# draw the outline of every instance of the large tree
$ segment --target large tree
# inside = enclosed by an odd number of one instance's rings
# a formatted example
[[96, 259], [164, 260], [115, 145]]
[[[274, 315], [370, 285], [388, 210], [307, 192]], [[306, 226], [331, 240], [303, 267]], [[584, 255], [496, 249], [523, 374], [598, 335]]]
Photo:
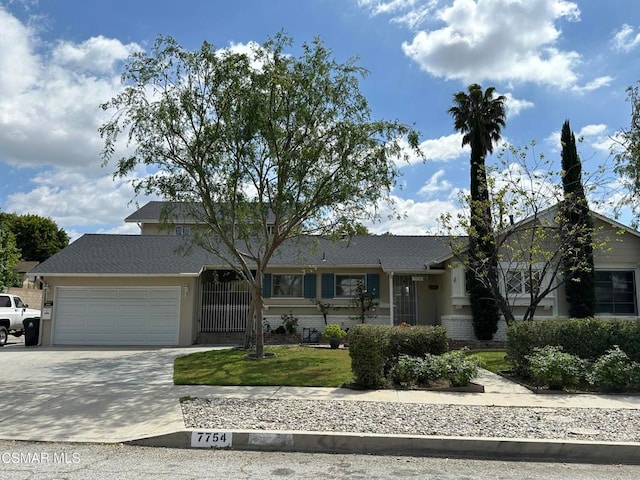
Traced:
[[22, 259], [26, 261], [35, 261], [42, 262], [56, 253], [63, 248], [67, 246], [69, 242], [69, 238], [66, 232], [55, 223], [52, 219], [33, 214], [20, 215], [13, 213], [0, 213], [0, 218], [4, 220], [15, 238], [16, 244], [20, 252]]
[[[572, 241], [565, 242], [565, 247], [562, 251], [563, 270], [565, 291], [569, 307], [569, 316], [576, 318], [585, 318], [594, 316], [596, 307], [595, 284], [595, 277], [592, 234], [593, 230], [593, 221], [583, 186], [581, 161], [578, 155], [575, 137], [568, 120], [563, 123], [561, 136], [562, 152], [562, 180], [564, 197], [561, 206], [563, 229]], [[585, 233], [582, 235], [574, 235], [575, 230]]]
[[501, 139], [501, 128], [505, 126], [506, 119], [504, 102], [506, 98], [502, 95], [494, 97], [495, 90], [492, 86], [483, 91], [481, 85], [473, 84], [468, 87], [468, 92], [460, 91], [454, 95], [454, 106], [448, 109], [453, 118], [455, 129], [462, 133], [462, 146], [469, 145], [471, 149], [470, 164], [470, 188], [471, 192], [470, 215], [470, 228], [473, 233], [470, 237], [470, 241], [468, 253], [473, 267], [468, 270], [468, 288], [470, 293], [474, 330], [477, 338], [484, 340], [491, 339], [497, 330], [499, 318], [499, 309], [491, 290], [486, 287], [485, 283], [476, 277], [478, 273], [496, 285], [498, 281], [495, 262], [496, 250], [489, 199], [485, 162], [486, 156], [493, 152], [494, 144]]
[[[498, 283], [487, 276], [484, 265], [475, 263], [468, 253], [469, 246], [478, 233], [470, 227], [470, 218], [468, 212], [473, 201], [468, 194], [461, 194], [461, 213], [443, 215], [441, 221], [456, 261], [453, 265], [469, 272], [492, 293], [508, 325], [512, 324], [518, 318], [526, 321], [534, 319], [539, 306], [551, 308], [554, 302], [552, 296], [569, 278], [562, 274], [563, 268], [562, 255], [589, 238], [591, 250], [605, 248], [608, 236], [598, 234], [599, 228], [580, 222], [569, 224], [563, 215], [564, 211], [584, 204], [577, 196], [564, 196], [562, 180], [567, 175], [562, 171], [554, 170], [553, 161], [535, 153], [535, 141], [531, 144], [523, 148], [512, 146], [505, 147], [496, 153], [497, 165], [487, 167], [489, 195], [488, 206], [491, 210], [495, 225], [492, 235], [496, 243], [495, 256], [490, 260], [495, 266]], [[605, 179], [595, 175], [589, 176], [587, 188], [595, 190]], [[574, 273], [579, 274], [584, 270], [593, 271], [586, 261], [574, 264]], [[594, 196], [592, 200], [595, 205], [606, 203]], [[468, 232], [468, 236], [455, 236], [459, 230]]]
[[20, 253], [16, 245], [14, 236], [3, 218], [0, 215], [0, 292], [2, 292], [8, 287], [16, 285], [19, 281], [18, 273], [16, 267], [20, 259]]
[[630, 86], [627, 90], [628, 95], [627, 99], [631, 106], [631, 118], [629, 127], [621, 129], [614, 138], [614, 151], [616, 163], [615, 170], [620, 176], [623, 184], [626, 188], [628, 192], [623, 198], [620, 206], [625, 206], [631, 209], [634, 216], [633, 224], [637, 227], [640, 219], [640, 91], [638, 86]]
[[[248, 282], [252, 293], [254, 318], [263, 319], [263, 273], [281, 245], [307, 234], [327, 234], [376, 216], [376, 205], [388, 198], [397, 176], [397, 159], [403, 155], [402, 145], [405, 140], [416, 150], [419, 136], [413, 129], [397, 121], [372, 120], [368, 102], [359, 89], [359, 79], [367, 73], [354, 59], [340, 64], [318, 38], [303, 47], [298, 57], [286, 51], [293, 43], [285, 34], [278, 34], [260, 46], [254, 46], [250, 54], [219, 50], [206, 41], [197, 52], [185, 50], [170, 37], [159, 37], [150, 52], [135, 53], [123, 71], [124, 91], [102, 107], [115, 115], [99, 129], [105, 141], [103, 160], [112, 160], [119, 135], [124, 134], [133, 153], [117, 159], [116, 176], [127, 176], [143, 164], [156, 172], [134, 182], [136, 191], [152, 192], [181, 205], [204, 228], [192, 230], [194, 240], [206, 250], [222, 259]], [[263, 357], [262, 321], [255, 322], [257, 358]]]

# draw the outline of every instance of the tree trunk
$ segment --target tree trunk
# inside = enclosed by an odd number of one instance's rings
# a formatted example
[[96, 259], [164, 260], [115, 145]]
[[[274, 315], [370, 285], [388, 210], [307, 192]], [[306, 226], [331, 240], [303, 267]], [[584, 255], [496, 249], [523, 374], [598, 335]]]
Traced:
[[249, 313], [246, 325], [244, 339], [244, 346], [245, 350], [249, 350], [251, 347], [252, 340], [255, 334], [255, 324], [256, 320], [255, 311], [254, 299], [252, 294]]
[[264, 340], [263, 323], [262, 319], [264, 303], [261, 290], [259, 293], [254, 293], [254, 307], [253, 309], [255, 313], [255, 331], [256, 337], [255, 341], [256, 351], [256, 358], [260, 359], [264, 358]]

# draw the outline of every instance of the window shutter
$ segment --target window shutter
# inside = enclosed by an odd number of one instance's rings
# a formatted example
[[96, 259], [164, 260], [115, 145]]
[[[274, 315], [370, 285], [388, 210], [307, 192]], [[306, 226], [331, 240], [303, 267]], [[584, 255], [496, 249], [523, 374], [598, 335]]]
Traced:
[[267, 273], [263, 275], [263, 283], [262, 290], [263, 298], [270, 298], [271, 296], [272, 275]]
[[366, 274], [366, 287], [367, 291], [373, 293], [375, 298], [380, 298], [380, 276], [378, 273]]
[[303, 279], [304, 287], [304, 298], [316, 298], [317, 290], [316, 284], [316, 280], [317, 274], [305, 274]]
[[335, 296], [334, 291], [334, 273], [323, 273], [321, 279], [321, 298], [332, 298]]

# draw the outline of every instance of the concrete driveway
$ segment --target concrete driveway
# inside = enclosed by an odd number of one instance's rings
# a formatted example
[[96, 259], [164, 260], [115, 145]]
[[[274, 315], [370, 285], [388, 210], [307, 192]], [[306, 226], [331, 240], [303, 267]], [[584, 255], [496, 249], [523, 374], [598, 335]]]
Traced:
[[0, 348], [0, 363], [3, 367], [0, 384], [7, 383], [18, 384], [23, 383], [34, 384], [50, 383], [59, 385], [84, 384], [165, 385], [173, 385], [173, 361], [177, 357], [200, 351], [212, 349], [208, 347], [168, 348], [140, 347], [25, 347], [22, 339], [11, 338], [7, 346]]
[[0, 439], [37, 441], [117, 442], [185, 429], [178, 396], [173, 385], [173, 362], [176, 357], [194, 352], [212, 349], [210, 347], [176, 348], [25, 347], [23, 342], [12, 337], [9, 345], [0, 348], [0, 363], [2, 370], [0, 377]]

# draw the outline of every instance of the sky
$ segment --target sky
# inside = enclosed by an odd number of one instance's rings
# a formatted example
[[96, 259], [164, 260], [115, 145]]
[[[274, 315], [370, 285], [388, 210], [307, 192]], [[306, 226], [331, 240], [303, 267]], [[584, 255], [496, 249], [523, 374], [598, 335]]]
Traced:
[[[473, 83], [495, 87], [497, 94], [506, 96], [507, 118], [501, 137], [512, 146], [523, 147], [535, 141], [535, 152], [551, 160], [560, 158], [559, 131], [567, 118], [580, 141], [578, 148], [586, 172], [601, 167], [610, 174], [614, 164], [609, 150], [618, 130], [629, 127], [631, 110], [625, 89], [640, 80], [640, 8], [636, 0], [584, 1], [552, 0], [186, 0], [113, 0], [98, 2], [83, 0], [0, 0], [0, 211], [22, 214], [31, 213], [51, 218], [74, 239], [85, 233], [140, 233], [137, 226], [123, 221], [149, 198], [136, 198], [128, 181], [113, 179], [114, 164], [103, 165], [100, 153], [104, 145], [97, 128], [110, 117], [98, 107], [123, 89], [120, 79], [124, 63], [132, 52], [149, 50], [158, 35], [172, 36], [186, 49], [197, 49], [205, 39], [219, 48], [240, 48], [283, 31], [294, 38], [294, 50], [318, 35], [340, 63], [357, 55], [359, 64], [370, 72], [359, 84], [376, 119], [398, 120], [414, 126], [420, 133], [424, 158], [400, 165], [402, 176], [392, 195], [402, 218], [382, 216], [381, 222], [367, 225], [372, 232], [417, 235], [437, 232], [439, 215], [458, 209], [458, 193], [469, 188], [469, 150], [463, 147], [448, 110], [453, 104], [453, 95]], [[487, 164], [499, 162], [496, 155], [487, 158]], [[624, 193], [614, 189], [612, 196]]]

